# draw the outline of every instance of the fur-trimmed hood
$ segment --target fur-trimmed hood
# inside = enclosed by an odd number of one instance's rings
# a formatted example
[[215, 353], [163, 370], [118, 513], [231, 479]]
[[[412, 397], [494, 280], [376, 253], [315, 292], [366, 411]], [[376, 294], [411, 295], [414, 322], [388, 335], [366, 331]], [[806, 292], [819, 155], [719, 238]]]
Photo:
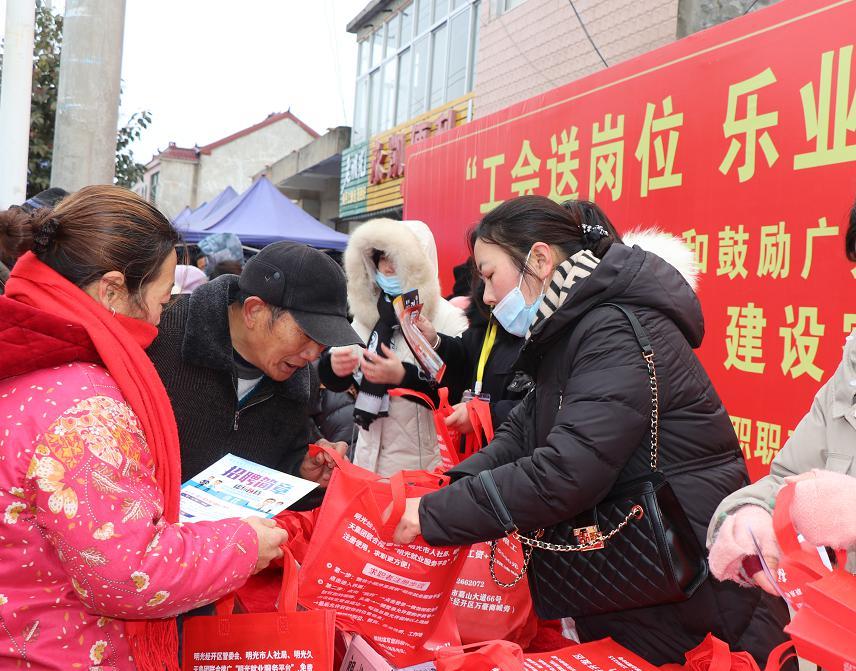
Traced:
[[521, 363], [524, 370], [533, 365], [532, 358], [542, 345], [548, 345], [556, 338], [564, 337], [582, 317], [602, 303], [613, 302], [654, 309], [669, 318], [682, 332], [693, 349], [701, 344], [704, 334], [704, 321], [700, 303], [693, 288], [697, 281], [697, 270], [692, 251], [678, 238], [653, 230], [624, 235], [624, 244], [612, 244], [592, 273], [573, 287], [567, 299], [553, 315], [533, 328], [530, 338], [521, 355]]
[[[370, 327], [376, 323], [378, 316], [376, 305], [379, 290], [374, 279], [375, 267], [371, 259], [373, 249], [383, 250], [392, 260], [405, 289], [418, 288], [427, 318], [432, 319], [436, 316], [437, 305], [441, 298], [439, 282], [436, 245], [430, 229], [421, 221], [398, 221], [387, 219], [374, 219], [363, 224], [351, 235], [344, 256], [344, 265], [348, 280], [348, 298], [351, 310], [357, 320]], [[698, 288], [699, 268], [692, 250], [681, 238], [655, 228], [631, 231], [623, 236], [623, 243], [629, 247], [637, 246], [658, 256], [677, 270], [693, 291]]]
[[344, 256], [344, 266], [347, 276], [348, 298], [351, 311], [356, 320], [370, 327], [378, 320], [377, 303], [379, 292], [374, 276], [376, 269], [371, 257], [373, 250], [382, 250], [394, 264], [404, 290], [418, 289], [425, 316], [433, 321], [437, 313], [438, 304], [441, 299], [436, 248], [433, 236], [427, 225], [420, 221], [399, 221], [388, 219], [374, 219], [363, 224], [351, 235]]
[[622, 236], [624, 244], [631, 247], [635, 245], [658, 256], [677, 269], [692, 289], [696, 292], [699, 276], [699, 268], [693, 252], [684, 240], [666, 232], [653, 228], [654, 229], [634, 230]]

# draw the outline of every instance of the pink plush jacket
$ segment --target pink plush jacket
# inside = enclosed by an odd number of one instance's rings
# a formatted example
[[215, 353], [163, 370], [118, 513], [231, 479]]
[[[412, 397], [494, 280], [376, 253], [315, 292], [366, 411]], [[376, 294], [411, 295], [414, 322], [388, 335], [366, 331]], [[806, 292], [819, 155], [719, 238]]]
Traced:
[[134, 670], [122, 620], [171, 617], [216, 599], [242, 585], [256, 564], [258, 539], [252, 527], [237, 520], [169, 525], [162, 517], [163, 499], [154, 479], [152, 458], [136, 418], [107, 371], [97, 364], [75, 361], [7, 378], [0, 370], [0, 601], [0, 668]]

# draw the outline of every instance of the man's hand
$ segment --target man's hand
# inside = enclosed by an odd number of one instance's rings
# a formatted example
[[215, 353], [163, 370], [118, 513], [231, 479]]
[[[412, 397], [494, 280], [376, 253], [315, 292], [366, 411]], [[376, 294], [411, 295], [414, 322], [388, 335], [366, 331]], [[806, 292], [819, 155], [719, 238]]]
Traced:
[[[332, 457], [323, 451], [311, 457], [307, 451], [299, 470], [300, 477], [317, 483], [320, 487], [325, 488], [329, 483], [333, 469], [337, 465]], [[344, 459], [349, 445], [343, 441], [333, 443], [324, 439], [319, 439], [316, 444], [333, 449]]]
[[391, 349], [385, 345], [381, 344], [382, 356], [377, 354], [366, 351], [363, 356], [362, 371], [366, 380], [375, 384], [400, 385], [405, 378], [405, 370], [401, 361]]

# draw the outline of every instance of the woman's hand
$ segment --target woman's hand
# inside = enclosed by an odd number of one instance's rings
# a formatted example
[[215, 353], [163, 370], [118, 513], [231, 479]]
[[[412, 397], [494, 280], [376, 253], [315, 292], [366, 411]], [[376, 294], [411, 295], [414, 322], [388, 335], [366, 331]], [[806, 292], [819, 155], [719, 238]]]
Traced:
[[258, 538], [258, 556], [253, 575], [264, 569], [274, 560], [281, 558], [283, 553], [280, 547], [288, 540], [288, 533], [277, 525], [274, 520], [254, 516], [241, 519], [254, 529]]
[[709, 553], [709, 562], [712, 574], [720, 580], [728, 579], [740, 583], [753, 582], [772, 595], [779, 596], [775, 586], [769, 581], [761, 568], [757, 550], [753, 538], [757, 541], [766, 564], [774, 573], [778, 565], [780, 551], [775, 538], [771, 514], [765, 509], [756, 505], [744, 505], [726, 517], [719, 529]]
[[416, 326], [421, 332], [429, 344], [433, 347], [438, 340], [438, 333], [430, 320], [420, 314], [416, 322]]
[[355, 352], [352, 346], [336, 347], [331, 349], [331, 367], [333, 372], [337, 377], [344, 378], [353, 374], [360, 362], [360, 358]]
[[454, 410], [450, 415], [445, 418], [445, 423], [448, 428], [463, 434], [472, 433], [474, 429], [469, 417], [466, 403], [460, 403], [453, 406]]
[[365, 379], [375, 384], [400, 385], [405, 378], [405, 369], [401, 361], [391, 349], [385, 345], [381, 344], [382, 355], [365, 351], [363, 355], [362, 371]]
[[419, 518], [419, 508], [420, 498], [406, 498], [405, 510], [394, 532], [393, 541], [400, 544], [411, 544], [421, 533], [421, 528]]

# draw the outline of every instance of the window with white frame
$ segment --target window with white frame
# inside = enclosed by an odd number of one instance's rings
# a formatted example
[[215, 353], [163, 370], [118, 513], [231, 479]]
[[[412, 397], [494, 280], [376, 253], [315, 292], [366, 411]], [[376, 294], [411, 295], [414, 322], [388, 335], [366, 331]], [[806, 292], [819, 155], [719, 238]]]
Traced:
[[376, 20], [373, 32], [359, 42], [354, 122], [352, 137], [353, 145], [365, 141], [372, 135], [390, 128], [450, 101], [461, 97], [473, 89], [479, 5], [481, 0], [415, 0], [393, 13], [383, 24]]
[[150, 179], [150, 186], [149, 191], [150, 197], [150, 201], [153, 205], [157, 205], [157, 200], [159, 189], [159, 171], [151, 174]]
[[523, 3], [526, 0], [501, 0], [501, 8], [503, 13], [508, 11]]

